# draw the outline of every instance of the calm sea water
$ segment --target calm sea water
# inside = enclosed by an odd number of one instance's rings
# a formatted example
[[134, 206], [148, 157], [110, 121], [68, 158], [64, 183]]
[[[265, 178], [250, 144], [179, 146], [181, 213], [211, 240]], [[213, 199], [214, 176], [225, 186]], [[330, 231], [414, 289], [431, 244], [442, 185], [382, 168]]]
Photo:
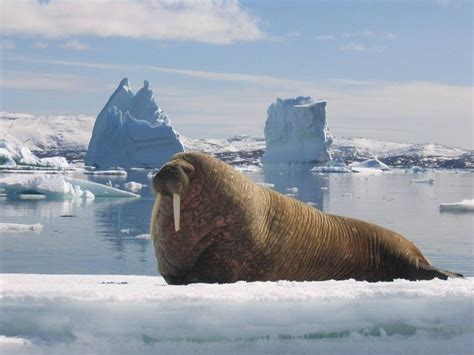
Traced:
[[[474, 213], [440, 213], [438, 204], [474, 198], [474, 175], [469, 172], [436, 172], [427, 174], [389, 173], [378, 175], [315, 175], [308, 172], [309, 167], [303, 166], [298, 168], [266, 167], [262, 171], [246, 173], [253, 181], [273, 184], [275, 190], [313, 204], [325, 212], [353, 217], [376, 223], [399, 232], [414, 242], [437, 267], [463, 273], [467, 276], [474, 276], [473, 259]], [[0, 233], [0, 273], [86, 274], [113, 274], [158, 275], [152, 241], [134, 238], [138, 235], [148, 233], [150, 212], [154, 201], [148, 185], [141, 191], [141, 198], [97, 198], [92, 201], [72, 200], [0, 198], [0, 222], [29, 224], [40, 223], [45, 227], [41, 233]], [[145, 172], [130, 171], [127, 177], [80, 177], [103, 183], [110, 182], [121, 185], [129, 180], [150, 184]], [[416, 178], [434, 178], [434, 184], [417, 184], [410, 181]]]

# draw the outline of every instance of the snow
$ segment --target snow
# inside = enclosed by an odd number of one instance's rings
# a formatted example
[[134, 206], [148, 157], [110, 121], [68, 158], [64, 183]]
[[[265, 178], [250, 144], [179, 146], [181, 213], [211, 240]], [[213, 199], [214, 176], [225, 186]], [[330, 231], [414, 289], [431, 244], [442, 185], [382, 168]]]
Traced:
[[185, 286], [167, 286], [161, 277], [110, 275], [57, 275], [1, 274], [0, 303], [2, 317], [0, 347], [11, 353], [31, 354], [96, 353], [106, 354], [155, 353], [165, 354], [174, 353], [287, 353], [362, 354], [373, 353], [396, 354], [418, 353], [441, 354], [451, 353], [462, 354], [470, 353], [472, 349], [473, 279], [461, 279], [412, 282], [399, 280], [391, 283], [371, 283], [351, 281], [303, 282], [241, 282], [227, 285], [197, 284]]
[[285, 162], [294, 162], [298, 163], [307, 162], [324, 162], [330, 160], [329, 147], [332, 142], [332, 138], [327, 127], [326, 116], [326, 101], [315, 101], [310, 97], [297, 97], [299, 98], [285, 100], [279, 99], [268, 108], [265, 126], [266, 151], [262, 161], [266, 163]]
[[41, 232], [43, 228], [42, 224], [38, 223], [31, 225], [24, 224], [4, 223], [0, 223], [0, 233], [21, 233], [30, 231], [34, 232], [39, 233]]
[[39, 158], [31, 152], [29, 148], [18, 143], [12, 142], [4, 139], [0, 139], [0, 168], [14, 169], [28, 168], [32, 168], [36, 167], [45, 168], [64, 169], [69, 167], [67, 160], [63, 157], [59, 157]]
[[354, 172], [355, 170], [354, 169], [362, 168], [366, 169], [367, 168], [380, 170], [385, 171], [390, 170], [390, 168], [385, 164], [379, 160], [377, 159], [370, 159], [360, 162], [355, 162], [351, 164], [350, 163], [350, 167]]
[[139, 197], [139, 195], [112, 187], [85, 180], [77, 179], [63, 176], [47, 175], [16, 175], [0, 178], [0, 188], [4, 190], [8, 194], [36, 193], [52, 197], [79, 198], [93, 199], [95, 197]]
[[94, 123], [94, 117], [83, 115], [51, 115], [47, 116], [43, 115], [34, 115], [19, 113], [0, 112], [0, 132], [2, 132], [2, 137], [7, 141], [24, 146], [37, 154], [42, 153], [41, 155], [57, 155], [66, 156], [72, 152], [76, 155], [87, 150], [88, 144]]
[[156, 103], [148, 82], [144, 81], [144, 86], [135, 95], [125, 77], [121, 82], [97, 117], [85, 159], [87, 165], [100, 167], [100, 169], [106, 169], [112, 166], [120, 166], [125, 168], [138, 167], [159, 167], [176, 153], [184, 151], [184, 148], [179, 138], [179, 134], [173, 130], [168, 117]]
[[467, 200], [467, 199], [459, 202], [449, 203], [441, 203], [440, 206], [440, 210], [443, 211], [448, 211], [467, 212], [474, 211], [474, 199]]
[[364, 157], [381, 157], [408, 156], [427, 157], [427, 156], [455, 158], [467, 153], [469, 151], [455, 147], [449, 147], [438, 144], [430, 143], [416, 144], [392, 142], [359, 137], [334, 137], [334, 141], [331, 147], [333, 151], [337, 152], [338, 154], [342, 151], [353, 151], [357, 156]]

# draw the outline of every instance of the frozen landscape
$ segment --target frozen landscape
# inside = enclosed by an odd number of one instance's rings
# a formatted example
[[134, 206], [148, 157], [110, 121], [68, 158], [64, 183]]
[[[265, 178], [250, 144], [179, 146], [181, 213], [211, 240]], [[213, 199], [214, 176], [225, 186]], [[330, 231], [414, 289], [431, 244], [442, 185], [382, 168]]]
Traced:
[[[316, 351], [327, 354], [368, 353], [403, 354], [407, 353], [468, 354], [472, 348], [474, 280], [472, 250], [473, 201], [472, 152], [442, 145], [398, 143], [355, 137], [331, 137], [327, 128], [325, 102], [302, 97], [292, 100], [279, 100], [269, 107], [265, 138], [241, 135], [225, 139], [197, 139], [178, 135], [170, 125], [169, 119], [156, 104], [148, 83], [134, 95], [124, 78], [95, 121], [89, 116], [37, 116], [20, 113], [1, 113], [0, 173], [0, 348], [4, 353], [39, 354], [88, 353], [117, 354], [144, 353], [312, 353]], [[435, 266], [464, 273], [465, 280], [371, 283], [353, 281], [240, 283], [225, 285], [168, 286], [158, 274], [149, 228], [150, 214], [154, 200], [149, 184], [158, 168], [175, 152], [183, 149], [205, 152], [228, 162], [260, 185], [301, 200], [322, 211], [363, 219], [399, 231], [419, 246]], [[38, 128], [34, 131], [24, 128], [33, 125]]]

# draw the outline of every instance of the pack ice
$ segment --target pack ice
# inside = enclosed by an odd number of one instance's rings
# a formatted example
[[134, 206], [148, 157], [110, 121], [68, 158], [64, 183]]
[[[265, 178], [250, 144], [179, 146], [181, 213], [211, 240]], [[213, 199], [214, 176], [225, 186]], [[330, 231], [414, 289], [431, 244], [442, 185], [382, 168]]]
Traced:
[[265, 125], [266, 152], [263, 158], [263, 162], [268, 163], [284, 163], [325, 162], [331, 159], [329, 148], [332, 142], [332, 138], [327, 127], [326, 114], [326, 101], [316, 101], [309, 97], [298, 97], [293, 99], [282, 99], [278, 98], [267, 110], [267, 119]]
[[128, 79], [124, 78], [97, 117], [85, 159], [86, 165], [94, 165], [102, 169], [119, 166], [124, 168], [139, 167], [159, 167], [176, 153], [184, 151], [184, 147], [179, 138], [179, 134], [173, 130], [168, 117], [156, 103], [152, 90], [150, 90], [148, 81], [144, 81], [144, 86], [135, 95], [130, 87]]

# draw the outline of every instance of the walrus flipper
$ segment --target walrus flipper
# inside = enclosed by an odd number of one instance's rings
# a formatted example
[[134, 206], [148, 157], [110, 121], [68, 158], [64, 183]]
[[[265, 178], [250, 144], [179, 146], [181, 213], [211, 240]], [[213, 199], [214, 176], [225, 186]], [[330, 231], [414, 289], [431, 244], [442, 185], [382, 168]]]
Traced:
[[416, 275], [414, 279], [417, 280], [430, 280], [436, 278], [446, 280], [449, 278], [461, 278], [465, 277], [462, 274], [439, 269], [436, 268], [431, 266], [420, 266], [418, 275]]

